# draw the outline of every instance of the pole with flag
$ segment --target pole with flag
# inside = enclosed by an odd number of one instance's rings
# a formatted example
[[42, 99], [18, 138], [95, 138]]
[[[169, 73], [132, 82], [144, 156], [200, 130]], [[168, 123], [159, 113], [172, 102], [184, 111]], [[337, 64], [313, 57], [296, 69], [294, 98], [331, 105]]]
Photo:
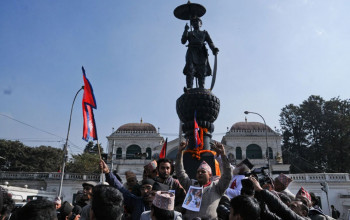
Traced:
[[[82, 66], [83, 77], [84, 83], [84, 93], [82, 102], [83, 118], [83, 135], [82, 139], [88, 142], [90, 138], [97, 141], [98, 151], [100, 160], [102, 159], [100, 146], [98, 141], [97, 130], [94, 116], [93, 109], [97, 109], [96, 101], [95, 98], [92, 86], [88, 79], [87, 79], [84, 67]], [[102, 172], [101, 175], [101, 182], [104, 182], [104, 176]]]
[[167, 143], [167, 139], [168, 139], [167, 137], [162, 147], [159, 157], [161, 159], [166, 158]]
[[88, 141], [90, 137], [94, 140], [98, 140], [97, 136], [97, 132], [96, 125], [93, 112], [93, 109], [97, 109], [96, 101], [94, 95], [92, 87], [89, 81], [86, 77], [86, 75], [84, 67], [82, 67], [84, 83], [84, 93], [82, 102], [83, 114], [84, 123], [83, 124], [83, 140]]

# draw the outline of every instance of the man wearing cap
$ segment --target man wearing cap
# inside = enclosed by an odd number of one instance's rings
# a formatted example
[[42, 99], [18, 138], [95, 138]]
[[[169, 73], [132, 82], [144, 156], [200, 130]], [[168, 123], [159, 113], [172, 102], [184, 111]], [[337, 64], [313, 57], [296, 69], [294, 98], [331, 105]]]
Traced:
[[319, 200], [314, 193], [310, 192], [311, 202], [312, 203], [310, 208], [309, 211], [308, 216], [313, 220], [328, 220], [332, 219], [331, 217], [324, 214], [322, 209], [319, 206]]
[[[143, 179], [147, 179], [147, 178], [155, 180], [154, 179], [158, 177], [157, 166], [157, 162], [154, 160], [144, 166], [143, 177]], [[133, 188], [131, 192], [135, 195], [137, 196], [141, 196], [141, 194], [140, 189], [142, 184], [142, 180], [141, 179]]]
[[157, 167], [158, 163], [154, 160], [152, 161], [146, 165], [144, 167], [144, 173], [146, 178], [149, 178], [154, 179], [158, 176]]
[[80, 220], [90, 220], [90, 210], [91, 206], [92, 192], [93, 187], [97, 185], [97, 183], [92, 181], [87, 181], [89, 182], [85, 182], [82, 184], [83, 188], [83, 199], [84, 199], [86, 204], [82, 209], [81, 216]]
[[140, 187], [141, 193], [141, 197], [136, 196], [123, 187], [122, 183], [111, 173], [106, 163], [101, 159], [99, 166], [103, 173], [105, 173], [106, 179], [110, 186], [117, 188], [123, 195], [124, 199], [124, 204], [127, 208], [127, 209], [131, 211], [131, 216], [133, 220], [139, 220], [142, 212], [150, 210], [153, 199], [154, 199], [155, 191], [160, 190], [169, 190], [169, 187], [167, 185], [156, 182], [152, 179], [148, 178], [142, 180], [141, 189]]
[[58, 197], [57, 196], [54, 200], [54, 202], [56, 210], [59, 210], [61, 206], [61, 199]]
[[226, 191], [226, 195], [231, 199], [241, 194], [242, 185], [241, 180], [245, 178], [245, 173], [250, 172], [250, 168], [251, 170], [252, 166], [250, 167], [246, 166], [252, 163], [248, 162], [250, 161], [246, 159], [240, 163], [233, 169], [232, 174], [233, 174], [232, 179]]
[[131, 171], [126, 171], [125, 173], [126, 181], [127, 181], [123, 186], [131, 192], [132, 192], [133, 188], [137, 183], [137, 179], [136, 174]]
[[290, 197], [292, 199], [296, 198], [295, 197], [295, 195], [289, 191], [288, 186], [292, 181], [292, 179], [285, 175], [286, 174], [280, 173], [274, 180], [274, 189], [275, 191], [283, 193]]
[[186, 195], [186, 191], [185, 190], [177, 179], [174, 179], [171, 175], [173, 172], [172, 160], [166, 158], [162, 158], [157, 161], [157, 165], [158, 177], [155, 178], [155, 181], [168, 185], [170, 189], [175, 191], [175, 210], [180, 211], [183, 209], [181, 207]]
[[[73, 206], [67, 201], [64, 201], [59, 210], [60, 213], [58, 215], [58, 220], [68, 220], [72, 215]], [[77, 216], [74, 218], [77, 219], [79, 219], [80, 216], [77, 218]]]
[[141, 216], [140, 220], [159, 219], [169, 219], [180, 220], [182, 219], [182, 215], [180, 212], [174, 211], [175, 198], [175, 194], [171, 193], [172, 192], [161, 191], [157, 191], [155, 195], [155, 197], [152, 203], [151, 209], [150, 211], [146, 211], [141, 214]]
[[305, 206], [306, 205], [309, 209], [312, 205], [311, 200], [311, 196], [308, 191], [306, 191], [302, 186], [297, 193], [296, 196], [296, 201], [297, 199], [303, 202]]
[[182, 142], [179, 147], [179, 148], [176, 160], [176, 164], [175, 168], [177, 176], [181, 184], [187, 192], [191, 185], [203, 187], [202, 203], [199, 212], [188, 210], [187, 209], [184, 215], [184, 219], [192, 219], [196, 217], [199, 217], [203, 219], [217, 219], [217, 214], [216, 210], [218, 206], [219, 202], [225, 191], [228, 187], [231, 180], [231, 172], [232, 172], [227, 156], [226, 157], [224, 146], [220, 143], [215, 142], [213, 147], [219, 157], [221, 154], [223, 172], [221, 178], [211, 182], [212, 173], [211, 168], [204, 160], [197, 170], [196, 176], [197, 180], [191, 180], [186, 173], [183, 166], [183, 151], [186, 147], [188, 143]]

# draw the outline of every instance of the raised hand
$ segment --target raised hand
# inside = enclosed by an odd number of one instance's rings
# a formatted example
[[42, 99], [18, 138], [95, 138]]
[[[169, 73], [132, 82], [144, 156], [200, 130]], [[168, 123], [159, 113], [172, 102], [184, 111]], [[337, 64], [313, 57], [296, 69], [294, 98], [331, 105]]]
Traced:
[[189, 29], [189, 27], [187, 23], [186, 22], [185, 29], [186, 33]]
[[219, 49], [215, 47], [212, 51], [213, 53], [213, 55], [217, 55], [219, 51]]
[[110, 172], [108, 167], [106, 163], [102, 160], [100, 160], [99, 164], [100, 170], [104, 173], [109, 173]]
[[181, 152], [187, 147], [188, 143], [188, 138], [185, 143], [185, 141], [183, 141], [181, 142], [179, 147], [178, 150], [180, 152]]
[[213, 142], [215, 143], [211, 145], [214, 150], [215, 150], [218, 155], [225, 155], [225, 149], [223, 144], [218, 142]]
[[251, 181], [252, 181], [254, 188], [254, 190], [258, 192], [259, 191], [263, 190], [258, 181], [253, 177], [251, 177], [247, 178]]

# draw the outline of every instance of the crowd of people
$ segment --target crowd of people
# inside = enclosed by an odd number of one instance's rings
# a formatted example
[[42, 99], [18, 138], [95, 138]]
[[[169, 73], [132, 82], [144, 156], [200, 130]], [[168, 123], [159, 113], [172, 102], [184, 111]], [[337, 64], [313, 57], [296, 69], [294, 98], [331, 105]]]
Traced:
[[339, 211], [332, 207], [332, 217], [325, 215], [319, 206], [319, 201], [315, 194], [307, 192], [302, 186], [295, 196], [287, 188], [292, 179], [282, 173], [274, 179], [267, 176], [260, 176], [251, 171], [253, 165], [246, 159], [234, 167], [230, 164], [226, 155], [224, 146], [220, 143], [215, 143], [212, 148], [216, 151], [216, 157], [220, 164], [221, 176], [214, 176], [211, 168], [204, 160], [197, 169], [196, 179], [190, 179], [183, 166], [183, 152], [187, 146], [187, 142], [181, 142], [175, 162], [165, 158], [150, 162], [144, 166], [143, 180], [138, 181], [136, 175], [130, 171], [125, 173], [126, 181], [124, 185], [118, 173], [111, 172], [105, 161], [100, 160], [99, 167], [105, 176], [107, 184], [100, 184], [90, 181], [82, 184], [83, 190], [78, 192], [73, 205], [67, 201], [62, 202], [58, 197], [54, 201], [42, 200], [34, 200], [29, 202], [21, 208], [14, 210], [14, 203], [9, 194], [1, 187], [0, 200], [0, 220], [117, 220], [121, 219], [144, 220], [179, 220], [183, 219], [190, 220], [194, 219], [249, 220], [304, 220], [308, 219], [315, 220], [330, 220], [339, 218]]

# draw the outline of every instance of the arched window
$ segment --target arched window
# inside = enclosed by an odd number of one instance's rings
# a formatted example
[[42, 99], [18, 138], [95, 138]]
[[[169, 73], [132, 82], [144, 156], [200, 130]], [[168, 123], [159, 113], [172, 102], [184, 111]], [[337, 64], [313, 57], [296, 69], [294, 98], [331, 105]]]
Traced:
[[241, 147], [236, 147], [236, 159], [241, 160], [242, 158], [242, 151]]
[[268, 147], [266, 151], [266, 158], [271, 159], [273, 159], [273, 151], [271, 147]]
[[146, 159], [151, 159], [152, 155], [152, 151], [151, 148], [147, 147], [149, 148], [146, 148], [146, 151], [147, 155]]
[[141, 153], [141, 147], [137, 145], [131, 145], [127, 148], [126, 153], [126, 159], [138, 159], [141, 157], [137, 156], [137, 154], [140, 155]]
[[249, 159], [262, 159], [262, 151], [260, 146], [255, 144], [250, 144], [247, 148], [246, 157]]
[[118, 147], [116, 153], [116, 159], [121, 159], [122, 157], [122, 148], [120, 147]]

